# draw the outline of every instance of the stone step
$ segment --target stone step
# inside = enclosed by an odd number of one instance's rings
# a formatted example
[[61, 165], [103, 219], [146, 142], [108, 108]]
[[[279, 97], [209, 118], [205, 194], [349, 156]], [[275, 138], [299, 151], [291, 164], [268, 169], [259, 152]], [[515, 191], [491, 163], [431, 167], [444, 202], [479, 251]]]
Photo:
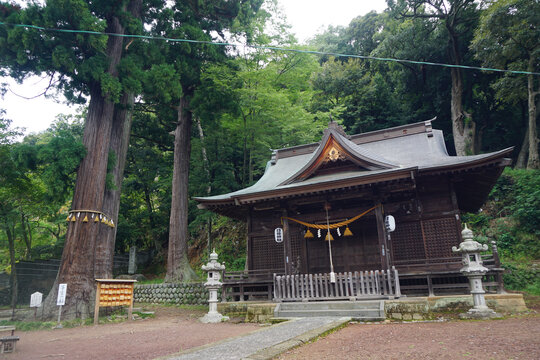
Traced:
[[319, 316], [324, 317], [330, 316], [341, 317], [349, 317], [366, 321], [385, 320], [384, 305], [384, 301], [328, 301], [326, 302], [309, 302], [281, 303], [277, 305], [274, 313], [275, 317], [315, 317]]
[[278, 317], [282, 318], [301, 317], [348, 317], [364, 321], [380, 321], [385, 319], [384, 314], [382, 317], [378, 309], [370, 309], [365, 311], [351, 310], [322, 310], [318, 311], [304, 310], [286, 310], [278, 312]]
[[379, 309], [382, 301], [328, 301], [326, 302], [288, 302], [280, 303], [280, 309], [285, 310], [302, 310], [306, 309], [319, 310], [344, 309]]

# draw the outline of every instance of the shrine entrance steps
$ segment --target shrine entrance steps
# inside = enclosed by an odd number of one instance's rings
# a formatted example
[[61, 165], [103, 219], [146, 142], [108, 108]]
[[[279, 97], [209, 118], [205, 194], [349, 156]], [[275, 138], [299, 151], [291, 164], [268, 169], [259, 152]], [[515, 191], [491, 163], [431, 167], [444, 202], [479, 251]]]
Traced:
[[364, 300], [362, 301], [334, 301], [312, 302], [290, 302], [278, 303], [274, 311], [274, 316], [279, 318], [302, 317], [349, 317], [359, 321], [380, 321], [385, 320], [384, 304], [384, 300]]

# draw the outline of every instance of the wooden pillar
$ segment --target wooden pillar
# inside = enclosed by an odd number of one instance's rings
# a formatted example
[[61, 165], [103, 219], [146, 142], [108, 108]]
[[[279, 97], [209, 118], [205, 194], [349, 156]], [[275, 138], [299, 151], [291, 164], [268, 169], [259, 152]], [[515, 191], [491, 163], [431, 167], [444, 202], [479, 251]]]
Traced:
[[457, 240], [456, 245], [462, 242], [463, 240], [461, 236], [462, 226], [460, 216], [460, 212], [456, 194], [453, 181], [450, 181], [449, 183], [452, 202], [453, 207], [455, 214], [456, 224]]
[[377, 226], [378, 238], [380, 257], [381, 265], [381, 269], [389, 269], [390, 267], [388, 253], [387, 248], [388, 250], [388, 245], [386, 239], [386, 232], [382, 210], [382, 205], [380, 201], [375, 205], [378, 205], [375, 211]]
[[283, 219], [283, 225], [284, 239], [283, 243], [284, 249], [284, 267], [286, 275], [292, 275], [292, 255], [290, 229], [288, 219], [284, 218], [288, 216], [288, 212], [285, 208], [282, 212]]
[[247, 218], [247, 228], [246, 233], [247, 231], [246, 238], [247, 243], [246, 246], [246, 261], [245, 270], [249, 270], [248, 271], [253, 269], [252, 246], [252, 217], [251, 212], [252, 214], [253, 209], [250, 207], [248, 211]]

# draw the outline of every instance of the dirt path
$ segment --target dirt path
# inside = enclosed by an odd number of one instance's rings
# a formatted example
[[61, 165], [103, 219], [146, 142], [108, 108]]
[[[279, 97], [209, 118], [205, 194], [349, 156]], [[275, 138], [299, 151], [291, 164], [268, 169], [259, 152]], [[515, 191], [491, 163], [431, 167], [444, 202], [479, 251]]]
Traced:
[[197, 321], [197, 317], [202, 316], [203, 312], [196, 312], [170, 307], [156, 309], [156, 317], [130, 322], [64, 329], [24, 332], [18, 331], [16, 335], [20, 337], [15, 353], [0, 355], [0, 359], [19, 360], [67, 359], [72, 360], [101, 359], [151, 359], [220, 340], [253, 331], [260, 328], [255, 324], [233, 324], [229, 323], [211, 324], [203, 324]]
[[457, 321], [434, 323], [419, 323], [369, 324], [352, 324], [315, 342], [290, 351], [282, 355], [279, 359], [445, 359], [540, 359], [540, 316], [526, 317], [487, 321]]

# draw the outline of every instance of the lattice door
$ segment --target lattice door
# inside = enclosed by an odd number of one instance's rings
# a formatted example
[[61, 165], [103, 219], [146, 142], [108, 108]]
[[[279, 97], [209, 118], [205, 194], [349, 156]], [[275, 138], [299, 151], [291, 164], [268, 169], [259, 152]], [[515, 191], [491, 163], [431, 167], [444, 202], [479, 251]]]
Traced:
[[422, 235], [421, 227], [419, 222], [404, 222], [406, 223], [401, 223], [397, 226], [395, 231], [391, 233], [391, 239], [394, 261], [425, 259], [426, 257]]
[[256, 236], [252, 238], [253, 270], [274, 269], [283, 268], [284, 264], [283, 251], [283, 243], [276, 243], [273, 235], [271, 236]]
[[452, 246], [456, 246], [460, 243], [457, 235], [456, 222], [455, 218], [443, 218], [439, 219], [427, 220], [423, 222], [424, 228], [424, 232], [426, 239], [427, 254], [428, 258], [441, 258], [454, 256], [451, 250]]

